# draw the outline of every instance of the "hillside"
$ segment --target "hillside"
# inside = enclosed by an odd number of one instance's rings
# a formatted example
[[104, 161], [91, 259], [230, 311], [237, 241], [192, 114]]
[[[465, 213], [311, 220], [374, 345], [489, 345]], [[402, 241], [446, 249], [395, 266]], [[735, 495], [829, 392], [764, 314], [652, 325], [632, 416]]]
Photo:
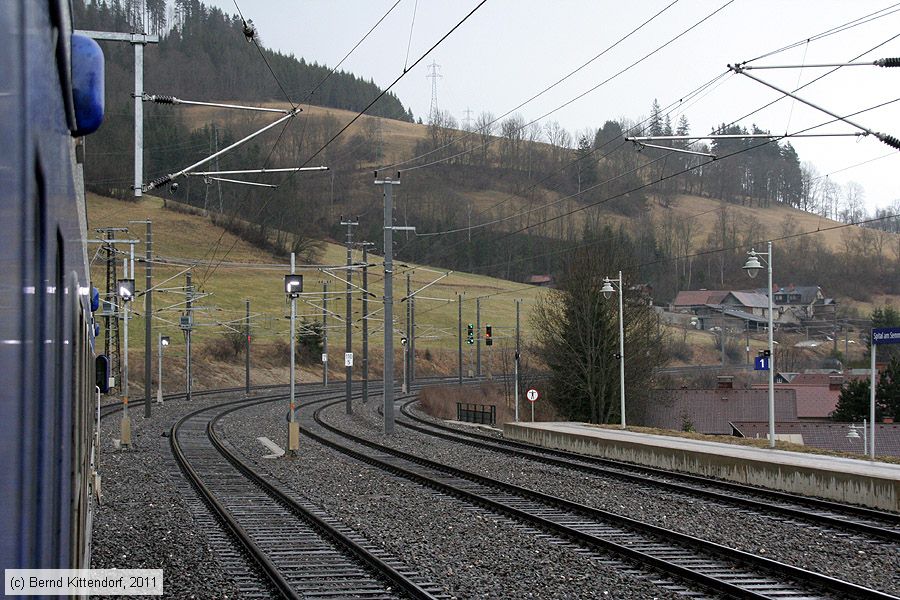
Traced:
[[[245, 299], [251, 299], [254, 382], [286, 381], [289, 306], [283, 292], [283, 275], [289, 273], [289, 262], [257, 249], [200, 216], [164, 209], [160, 199], [145, 195], [140, 202], [124, 201], [88, 194], [88, 227], [128, 226], [129, 220], [153, 220], [154, 254], [168, 260], [202, 261], [192, 269], [193, 282], [200, 294], [209, 294], [195, 302], [197, 328], [193, 337], [200, 386], [217, 378], [239, 385], [243, 382], [243, 354], [235, 355], [227, 332], [241, 328], [245, 313]], [[522, 299], [521, 323], [523, 340], [531, 337], [530, 310], [543, 289], [478, 275], [454, 272], [429, 287], [416, 307], [418, 365], [422, 373], [456, 372], [457, 293], [465, 294], [463, 323], [475, 322], [475, 296], [491, 296], [481, 301], [482, 324], [491, 323], [495, 340], [492, 355], [483, 347], [485, 370], [490, 359], [497, 369], [515, 340], [515, 299]], [[183, 337], [177, 325], [183, 303], [184, 267], [155, 265], [154, 331], [171, 336], [173, 343], [163, 358], [175, 381], [183, 376]], [[315, 294], [297, 305], [299, 317], [320, 322], [322, 281], [329, 279], [329, 310], [343, 318], [345, 284], [308, 265], [297, 270], [304, 275], [304, 292]], [[376, 297], [369, 303], [373, 378], [380, 376], [383, 341], [381, 303], [383, 292], [381, 258], [370, 254], [370, 290]], [[414, 290], [440, 278], [442, 271], [398, 262], [395, 280], [395, 331], [405, 330], [405, 304], [398, 302], [405, 292], [405, 273], [409, 271]], [[132, 383], [139, 383], [143, 360], [144, 324], [141, 303], [136, 302], [129, 330]], [[335, 318], [329, 317], [331, 378], [343, 378], [344, 325]], [[345, 247], [328, 241], [318, 263], [322, 265], [341, 265], [347, 260]], [[92, 280], [101, 289], [105, 281], [105, 257], [92, 255]], [[360, 295], [354, 294], [354, 351], [361, 352]], [[302, 380], [319, 380], [322, 372], [318, 362], [301, 366]], [[129, 234], [141, 240], [144, 236], [144, 224], [132, 224]], [[137, 290], [143, 289], [144, 265], [136, 264]], [[466, 365], [474, 360], [474, 349], [465, 345]], [[137, 258], [145, 253], [142, 244], [135, 248]], [[354, 275], [354, 284], [361, 284], [360, 275]], [[400, 352], [399, 332], [394, 346]], [[354, 260], [361, 260], [360, 251], [355, 251]]]
[[[793, 223], [796, 232], [822, 232], [815, 235], [828, 250], [839, 251], [847, 244], [842, 230], [829, 230], [841, 222], [779, 203], [763, 208], [756, 206], [722, 202], [718, 199], [694, 194], [680, 194], [664, 203], [653, 201], [647, 203], [646, 212], [658, 221], [667, 218], [667, 212], [677, 218], [691, 218], [695, 223], [691, 236], [695, 246], [705, 241], [716, 226], [722, 208], [726, 207], [739, 222], [757, 221], [769, 236], [776, 237], [782, 234], [786, 224]], [[537, 219], [573, 210], [581, 206], [576, 198], [567, 198], [550, 186], [537, 185], [543, 204], [553, 204], [546, 210], [534, 211], [533, 191], [517, 193], [498, 189], [467, 191], [464, 195], [466, 201], [470, 202], [474, 213], [486, 213], [493, 219], [531, 210]], [[359, 168], [366, 169], [404, 160], [414, 155], [416, 148], [429, 139], [430, 126], [365, 115], [350, 127], [345, 135], [350, 137], [376, 131], [383, 151], [382, 160], [364, 162]], [[178, 108], [190, 129], [201, 129], [211, 122], [216, 122], [241, 136], [269, 122], [273, 117], [259, 114], [241, 114], [208, 107], [185, 107]], [[351, 111], [306, 104], [301, 119], [332, 120], [341, 124], [348, 122], [357, 115]], [[567, 230], [581, 231], [590, 220], [590, 210], [575, 213], [573, 223], [563, 228], [555, 225], [537, 229], [537, 234], [564, 239]], [[636, 217], [601, 208], [605, 220], [616, 225], [630, 225]], [[880, 250], [886, 258], [893, 256], [892, 248], [900, 238], [899, 234], [889, 234], [890, 241]], [[524, 219], [511, 219], [505, 224], [500, 224], [497, 228], [510, 230], [520, 226]], [[263, 102], [259, 106], [289, 108], [284, 102]], [[451, 135], [461, 139], [467, 133], [457, 129]], [[502, 142], [500, 137], [492, 136], [492, 145], [497, 146]], [[237, 100], [227, 99], [220, 102], [230, 103]], [[491, 210], [496, 206], [502, 206], [501, 210]]]
[[[165, 39], [145, 52], [145, 87], [148, 93], [174, 95], [184, 99], [287, 107], [284, 97], [304, 104], [303, 114], [210, 162], [205, 171], [326, 165], [329, 172], [241, 176], [245, 182], [275, 184], [269, 190], [190, 176], [178, 182], [178, 189], [155, 189], [162, 198], [217, 213], [217, 223], [240, 222], [244, 239], [271, 240], [276, 254], [326, 238], [342, 239], [340, 215], [362, 216], [357, 236], [371, 241], [381, 237], [379, 196], [373, 189], [372, 169], [403, 170], [403, 184], [395, 190], [395, 219], [427, 235], [405, 238], [396, 248], [399, 260], [522, 281], [532, 275], [560, 273], [573, 249], [616, 236], [629, 248], [628, 262], [609, 265], [610, 273], [622, 268], [629, 280], [651, 285], [656, 302], [666, 303], [684, 288], [748, 287], [741, 267], [748, 249], [776, 239], [776, 282], [823, 286], [826, 294], [868, 303], [882, 294], [900, 294], [900, 216], [882, 220], [869, 227], [837, 226], [865, 219], [856, 191], [815, 183], [814, 173], [786, 139], [750, 148], [742, 139], [711, 143], [711, 150], [728, 159], [712, 161], [651, 148], [639, 152], [622, 138], [641, 130], [654, 135], [671, 133], [670, 117], [653, 101], [649, 116], [596, 117], [596, 122], [575, 137], [556, 122], [528, 123], [528, 117], [515, 113], [497, 118], [487, 110], [476, 117], [468, 135], [451, 114], [439, 110], [428, 125], [416, 125], [398, 98], [388, 95], [344, 132], [343, 128], [381, 91], [371, 82], [296, 58], [245, 42], [241, 19], [195, 0], [180, 2], [178, 21], [170, 30], [155, 11], [151, 24]], [[146, 103], [144, 114], [144, 176], [146, 183], [196, 163], [274, 120], [273, 114]], [[126, 48], [109, 45], [107, 75], [107, 120], [85, 147], [85, 180], [87, 189], [107, 197], [130, 198], [132, 118], [130, 56]], [[77, 26], [124, 30], [131, 25], [120, 4], [80, 3], [73, 5]], [[732, 124], [726, 132], [738, 137], [749, 132], [746, 125]], [[285, 89], [260, 65], [262, 52]], [[677, 131], [690, 134], [686, 119]]]

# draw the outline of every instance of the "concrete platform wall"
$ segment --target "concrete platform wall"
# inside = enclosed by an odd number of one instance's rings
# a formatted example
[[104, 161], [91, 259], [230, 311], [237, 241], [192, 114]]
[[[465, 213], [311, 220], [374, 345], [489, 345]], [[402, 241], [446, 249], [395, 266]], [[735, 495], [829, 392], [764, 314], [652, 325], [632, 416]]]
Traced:
[[[606, 439], [597, 434], [587, 435], [533, 427], [522, 424], [506, 423], [503, 428], [505, 437], [541, 446], [715, 478], [798, 494], [814, 496], [886, 510], [900, 512], [900, 479], [830, 470], [799, 465], [764, 461], [712, 451], [702, 451], [655, 445], [652, 436], [644, 436], [646, 441]], [[738, 453], [743, 448], [734, 446]]]

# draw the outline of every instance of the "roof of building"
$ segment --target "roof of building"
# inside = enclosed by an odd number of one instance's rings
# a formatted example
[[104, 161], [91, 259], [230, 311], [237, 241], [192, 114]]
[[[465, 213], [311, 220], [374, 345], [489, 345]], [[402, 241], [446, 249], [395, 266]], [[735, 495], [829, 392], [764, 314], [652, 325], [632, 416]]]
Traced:
[[735, 298], [741, 305], [753, 308], [759, 308], [768, 309], [768, 299], [766, 295], [753, 292], [732, 291], [728, 294]]
[[[795, 422], [776, 422], [776, 437], [789, 436], [794, 440], [805, 445], [828, 450], [863, 453], [863, 438], [861, 430], [858, 438], [847, 438], [850, 428], [848, 423], [823, 422], [819, 423]], [[877, 423], [876, 428], [876, 438], [875, 445], [876, 455], [900, 456], [900, 424]], [[746, 438], [765, 438], [768, 431], [768, 423], [762, 419], [752, 421], [733, 421], [731, 424], [736, 434]]]
[[[830, 375], [826, 373], [798, 373], [787, 383], [775, 383], [775, 389], [794, 390], [796, 399], [797, 419], [827, 419], [835, 409], [840, 395], [840, 385], [843, 381], [843, 377], [839, 375]], [[768, 384], [754, 384], [753, 389], [766, 389]], [[832, 384], [838, 385], [832, 390]]]
[[[768, 323], [767, 317], [763, 317], [740, 310], [732, 309], [725, 309], [721, 311], [727, 316], [748, 321], [759, 323]], [[713, 305], [708, 306], [715, 308], [720, 308], [721, 305], [717, 306]]]
[[[731, 434], [730, 421], [737, 420], [755, 421], [768, 419], [768, 402], [767, 389], [727, 389], [689, 389], [655, 390], [646, 410], [637, 409], [632, 418], [633, 424], [666, 429], [681, 430], [690, 425], [694, 431], [707, 434]], [[776, 419], [783, 421], [797, 420], [795, 392], [787, 389], [776, 389]]]
[[548, 283], [552, 282], [552, 277], [549, 275], [532, 275], [527, 278], [525, 282], [531, 284], [537, 284]]
[[776, 295], [781, 294], [795, 295], [799, 293], [800, 297], [799, 303], [808, 304], [815, 302], [821, 292], [819, 286], [795, 286], [792, 285], [779, 288], [775, 293]]
[[707, 304], [718, 304], [728, 293], [728, 291], [712, 290], [688, 290], [684, 291], [680, 291], [673, 302], [673, 306], [699, 306]]

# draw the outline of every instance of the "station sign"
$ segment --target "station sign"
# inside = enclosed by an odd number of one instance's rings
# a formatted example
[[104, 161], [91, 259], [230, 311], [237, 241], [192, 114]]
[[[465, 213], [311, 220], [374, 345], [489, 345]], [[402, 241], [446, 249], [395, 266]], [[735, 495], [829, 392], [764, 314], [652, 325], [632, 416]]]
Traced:
[[754, 370], [761, 371], [766, 371], [770, 370], [771, 357], [767, 356], [756, 356], [754, 363]]
[[900, 327], [889, 327], [887, 328], [876, 328], [872, 330], [872, 341], [874, 345], [900, 344]]

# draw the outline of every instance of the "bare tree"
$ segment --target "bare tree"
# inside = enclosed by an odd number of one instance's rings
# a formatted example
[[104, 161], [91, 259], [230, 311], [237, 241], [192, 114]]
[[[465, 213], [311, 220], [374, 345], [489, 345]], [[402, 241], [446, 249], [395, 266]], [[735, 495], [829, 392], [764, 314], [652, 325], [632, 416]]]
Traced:
[[495, 126], [495, 116], [490, 111], [485, 111], [480, 113], [476, 121], [475, 128], [478, 134], [480, 140], [481, 154], [481, 161], [483, 166], [489, 166], [489, 151], [490, 145], [494, 138], [493, 134]]

